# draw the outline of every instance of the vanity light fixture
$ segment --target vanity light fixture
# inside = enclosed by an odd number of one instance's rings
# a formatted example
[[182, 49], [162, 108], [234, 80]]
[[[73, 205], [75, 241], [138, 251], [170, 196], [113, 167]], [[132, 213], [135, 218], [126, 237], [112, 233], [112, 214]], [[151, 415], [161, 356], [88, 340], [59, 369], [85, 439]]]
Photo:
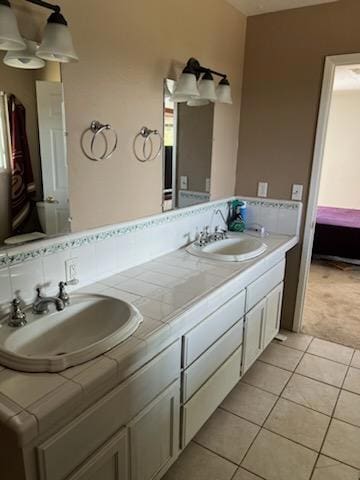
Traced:
[[232, 104], [231, 88], [229, 82], [225, 76], [220, 82], [217, 88], [216, 89], [216, 94], [219, 102], [222, 103], [228, 104]]
[[[60, 7], [54, 6], [54, 12], [49, 17], [44, 32], [43, 40], [36, 55], [45, 60], [64, 63], [74, 62], [79, 60], [74, 48], [71, 34], [67, 22], [64, 17], [60, 12]], [[40, 4], [44, 4], [45, 2], [34, 0], [26, 0], [32, 3]]]
[[[78, 61], [78, 57], [74, 48], [72, 38], [67, 22], [61, 12], [59, 6], [40, 0], [24, 0], [31, 3], [53, 11], [49, 17], [44, 32], [42, 41], [39, 47], [35, 48], [33, 44], [21, 38], [18, 27], [15, 15], [11, 9], [9, 0], [0, 0], [0, 49], [9, 51], [5, 64], [22, 68], [40, 68], [40, 63], [30, 58], [34, 52], [39, 59], [64, 63]], [[13, 55], [13, 51], [21, 51], [20, 56]], [[21, 63], [28, 66], [20, 66]], [[12, 64], [17, 62], [17, 65]]]
[[36, 54], [39, 47], [36, 42], [24, 39], [26, 45], [25, 49], [17, 51], [8, 51], [4, 58], [4, 64], [11, 67], [23, 69], [40, 69], [44, 67], [46, 63], [43, 59], [39, 58]]
[[[227, 75], [202, 66], [196, 58], [190, 58], [187, 63], [175, 87], [173, 98], [173, 102], [186, 102], [190, 106], [195, 106], [206, 105], [209, 101], [230, 104], [232, 103], [231, 94], [231, 90]], [[222, 78], [216, 89], [213, 74]]]
[[0, 50], [22, 50], [26, 48], [26, 45], [20, 34], [15, 14], [14, 13], [8, 0], [0, 0]]

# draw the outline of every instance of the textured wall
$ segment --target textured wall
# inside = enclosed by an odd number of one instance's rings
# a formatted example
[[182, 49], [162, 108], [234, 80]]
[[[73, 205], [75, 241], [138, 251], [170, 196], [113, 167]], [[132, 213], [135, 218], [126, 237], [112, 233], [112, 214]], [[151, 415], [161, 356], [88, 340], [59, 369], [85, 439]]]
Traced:
[[[203, 64], [228, 73], [233, 88], [234, 105], [216, 105], [214, 126], [213, 172], [212, 199], [234, 194], [243, 58], [246, 18], [223, 0], [185, 0], [181, 2], [157, 0], [150, 2], [143, 0], [101, 2], [94, 0], [61, 0], [60, 4], [73, 32], [74, 42], [81, 61], [77, 64], [65, 65], [62, 70], [64, 82], [69, 148], [70, 196], [73, 231], [126, 220], [161, 212], [162, 194], [162, 163], [160, 159], [144, 164], [137, 162], [132, 153], [132, 143], [135, 135], [143, 125], [162, 130], [163, 118], [163, 79], [174, 75], [174, 66], [185, 63], [190, 56], [196, 56]], [[112, 124], [119, 134], [119, 148], [110, 160], [98, 163], [87, 160], [80, 150], [80, 136], [94, 118]]]
[[344, 91], [334, 92], [331, 105], [321, 178], [318, 205], [329, 206], [344, 208], [360, 209], [360, 194], [359, 190], [360, 168], [360, 144], [359, 129], [360, 107], [360, 90], [353, 91]]
[[[246, 45], [238, 161], [236, 192], [249, 195], [256, 195], [257, 181], [262, 180], [269, 181], [269, 197], [290, 199], [292, 182], [304, 184], [304, 197], [306, 202], [311, 171], [314, 143], [325, 56], [331, 55], [360, 52], [360, 31], [359, 27], [360, 9], [360, 0], [343, 0], [334, 3], [258, 16], [248, 18]], [[283, 316], [283, 324], [289, 328], [292, 324], [298, 278], [300, 255], [300, 246], [289, 257]]]

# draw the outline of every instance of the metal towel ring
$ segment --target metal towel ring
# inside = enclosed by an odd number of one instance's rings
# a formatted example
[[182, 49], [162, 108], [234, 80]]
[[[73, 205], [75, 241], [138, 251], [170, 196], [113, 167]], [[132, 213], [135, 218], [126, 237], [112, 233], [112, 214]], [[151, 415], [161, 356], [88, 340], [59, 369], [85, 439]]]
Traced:
[[[137, 160], [143, 163], [155, 160], [160, 153], [162, 149], [163, 145], [163, 138], [158, 130], [152, 130], [147, 127], [142, 127], [139, 133], [135, 136], [133, 144], [133, 148], [134, 154]], [[143, 157], [139, 156], [136, 150], [136, 143], [139, 137], [142, 137], [144, 140], [142, 150]], [[152, 136], [159, 136], [159, 147], [153, 156], [153, 145]], [[146, 150], [148, 145], [150, 145], [150, 149], [149, 154], [146, 154]]]
[[[116, 149], [118, 144], [118, 136], [115, 130], [108, 124], [103, 124], [98, 121], [92, 121], [90, 127], [83, 134], [81, 143], [83, 152], [88, 158], [94, 161], [97, 161], [109, 159], [112, 156]], [[97, 156], [94, 151], [95, 142], [98, 135], [102, 136], [105, 142], [105, 149], [103, 155]], [[90, 154], [86, 151], [83, 145], [83, 140], [84, 136], [88, 131], [92, 131], [93, 135], [90, 145]], [[109, 144], [106, 132], [111, 131], [114, 137], [113, 142], [113, 146], [109, 151]]]

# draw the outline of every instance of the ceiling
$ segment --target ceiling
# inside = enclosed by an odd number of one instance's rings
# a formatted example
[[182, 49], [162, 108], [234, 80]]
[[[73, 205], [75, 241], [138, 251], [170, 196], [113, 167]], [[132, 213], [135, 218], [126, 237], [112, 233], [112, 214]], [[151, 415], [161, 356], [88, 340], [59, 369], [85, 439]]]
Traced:
[[339, 91], [360, 90], [360, 65], [348, 65], [344, 66], [340, 66], [336, 67], [334, 82], [334, 90]]
[[272, 12], [316, 5], [335, 2], [339, 0], [226, 0], [245, 15], [249, 16]]

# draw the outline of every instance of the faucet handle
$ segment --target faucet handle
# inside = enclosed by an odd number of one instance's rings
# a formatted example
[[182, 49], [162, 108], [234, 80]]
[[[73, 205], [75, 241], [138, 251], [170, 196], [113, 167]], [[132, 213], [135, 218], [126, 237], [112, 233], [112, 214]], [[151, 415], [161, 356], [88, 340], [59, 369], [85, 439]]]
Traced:
[[42, 297], [41, 293], [41, 289], [42, 288], [38, 287], [36, 289], [37, 294], [37, 298], [41, 298]]
[[62, 300], [65, 303], [63, 304], [68, 304], [70, 300], [70, 298], [68, 294], [65, 289], [65, 287], [69, 284], [66, 282], [61, 281], [60, 283], [59, 281], [59, 289], [58, 298]]
[[25, 325], [26, 325], [27, 321], [26, 320], [26, 315], [22, 310], [20, 306], [21, 302], [18, 298], [14, 298], [12, 302], [12, 312], [11, 317], [8, 322], [8, 325], [12, 327], [21, 327]]

